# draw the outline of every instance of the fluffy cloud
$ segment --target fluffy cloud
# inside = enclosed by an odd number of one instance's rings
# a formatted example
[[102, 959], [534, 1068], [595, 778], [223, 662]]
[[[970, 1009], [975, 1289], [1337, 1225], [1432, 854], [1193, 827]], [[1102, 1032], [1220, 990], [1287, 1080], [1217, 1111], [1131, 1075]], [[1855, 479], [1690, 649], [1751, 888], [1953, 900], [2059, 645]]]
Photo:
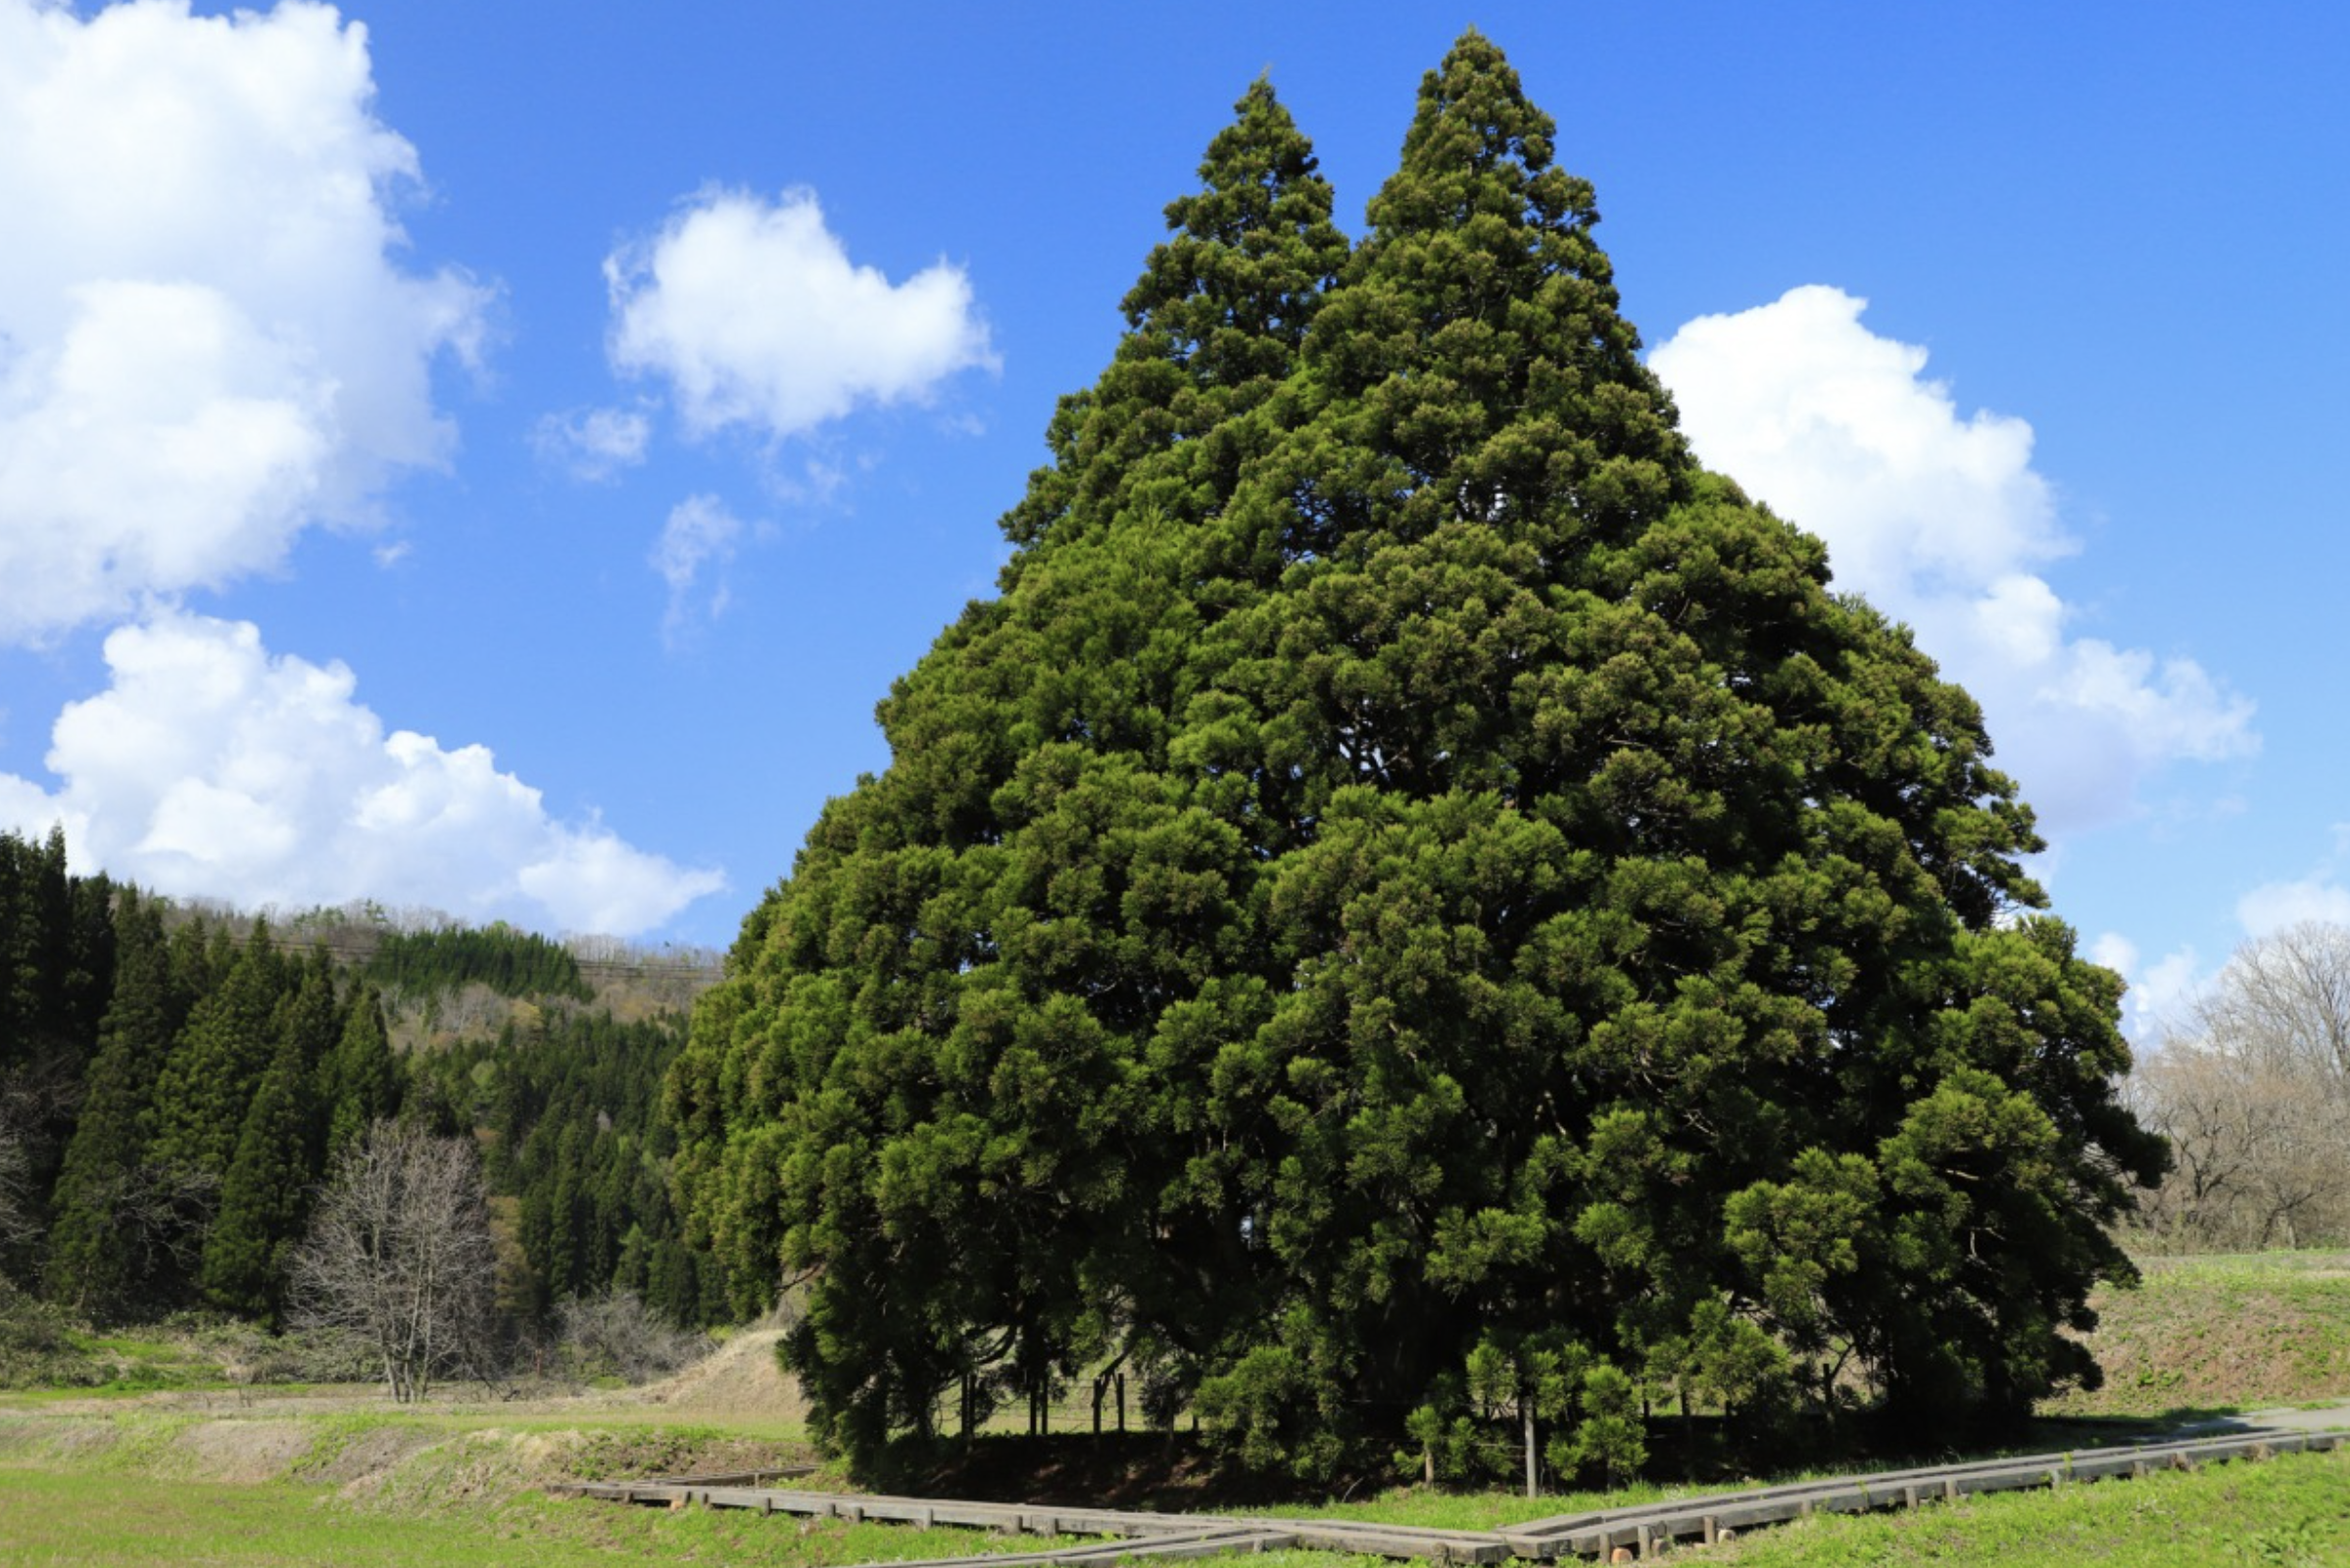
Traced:
[[697, 494], [672, 509], [649, 561], [668, 585], [669, 595], [663, 637], [673, 641], [704, 612], [713, 617], [723, 612], [729, 594], [722, 580], [700, 605], [694, 591], [706, 565], [721, 568], [732, 560], [745, 526], [714, 497]]
[[396, 470], [443, 462], [453, 433], [432, 406], [428, 376], [443, 350], [468, 354], [480, 330], [483, 291], [457, 274], [412, 275], [392, 263], [403, 236], [386, 203], [418, 175], [415, 149], [373, 118], [366, 31], [326, 7], [290, 0], [269, 13], [199, 19], [171, 0], [136, 0], [89, 16], [41, 0], [0, 0], [0, 207], [17, 241], [0, 247], [0, 641], [34, 641], [93, 618], [117, 617], [147, 596], [217, 584], [276, 564], [304, 526], [367, 522], [369, 498]]
[[735, 425], [777, 437], [802, 433], [862, 406], [923, 399], [954, 372], [998, 365], [963, 271], [941, 262], [895, 285], [875, 269], [853, 265], [810, 192], [793, 191], [771, 204], [752, 194], [721, 190], [705, 194], [670, 220], [656, 237], [608, 258], [605, 269], [614, 318], [609, 348], [615, 369], [665, 379], [688, 430], [699, 435]]
[[2189, 1028], [2197, 1005], [2208, 996], [2217, 974], [2202, 967], [2194, 948], [2181, 948], [2151, 962], [2144, 962], [2135, 945], [2118, 934], [2106, 933], [2089, 946], [2088, 957], [2119, 972], [2128, 984], [2123, 1005], [2123, 1032], [2139, 1050], [2151, 1049], [2169, 1033]]
[[2350, 887], [2344, 887], [2345, 874], [2350, 871], [2350, 823], [2337, 823], [2331, 828], [2328, 847], [2302, 877], [2261, 884], [2240, 897], [2235, 911], [2240, 925], [2253, 940], [2269, 936], [2300, 923], [2313, 922], [2350, 926]]
[[1865, 302], [1831, 287], [1805, 286], [1754, 311], [1696, 318], [1652, 352], [1651, 366], [1672, 390], [1698, 455], [1785, 515], [1827, 540], [1837, 582], [1915, 628], [1921, 646], [1983, 704], [2002, 764], [2017, 776], [2052, 838], [2128, 812], [2141, 780], [2176, 760], [2221, 760], [2256, 750], [2251, 703], [2226, 689], [2190, 659], [2158, 657], [2069, 632], [2074, 613], [2037, 570], [2077, 548], [2062, 528], [2048, 483], [2031, 467], [2032, 433], [2024, 420], [1983, 412], [1962, 417], [1945, 385], [1925, 378], [1926, 350], [1875, 335], [1859, 322]]
[[352, 670], [268, 653], [255, 626], [171, 612], [108, 636], [109, 690], [67, 707], [55, 723], [46, 764], [64, 783], [54, 795], [25, 779], [0, 774], [0, 823], [35, 832], [63, 819], [75, 859], [170, 894], [216, 896], [253, 906], [335, 905], [360, 897], [438, 907], [472, 919], [507, 918], [537, 927], [630, 935], [659, 925], [695, 899], [723, 887], [716, 871], [687, 869], [630, 847], [602, 826], [551, 820], [538, 792], [498, 767], [482, 746], [445, 749], [424, 734], [392, 731], [357, 701]]

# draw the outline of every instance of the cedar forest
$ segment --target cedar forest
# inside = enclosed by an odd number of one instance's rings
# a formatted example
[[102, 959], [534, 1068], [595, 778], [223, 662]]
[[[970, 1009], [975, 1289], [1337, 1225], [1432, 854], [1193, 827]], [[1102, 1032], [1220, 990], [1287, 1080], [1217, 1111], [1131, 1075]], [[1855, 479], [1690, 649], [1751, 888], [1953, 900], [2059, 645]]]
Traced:
[[[67, 868], [62, 835], [38, 844], [0, 834], [0, 1277], [97, 1322], [152, 1320], [181, 1310], [208, 1310], [280, 1325], [290, 1257], [334, 1159], [375, 1120], [401, 1116], [440, 1136], [473, 1132], [484, 1142], [487, 1188], [505, 1208], [520, 1257], [500, 1282], [513, 1333], [543, 1330], [561, 1299], [625, 1288], [676, 1322], [701, 1323], [723, 1303], [686, 1249], [666, 1193], [669, 1141], [657, 1115], [661, 1080], [684, 1036], [677, 1012], [626, 1024], [593, 1007], [575, 956], [554, 942], [509, 928], [400, 931], [319, 916], [335, 943], [277, 937], [267, 920], [202, 915]], [[534, 1003], [497, 1028], [427, 1051], [395, 1054], [386, 997], [431, 1004], [470, 984]]]
[[[1311, 1481], [1382, 1464], [1465, 1481], [1490, 1465], [1494, 1431], [1538, 1435], [1553, 1474], [1624, 1475], [1644, 1461], [1651, 1396], [1709, 1411], [1745, 1442], [1834, 1434], [1868, 1410], [2002, 1420], [2097, 1370], [2076, 1339], [2092, 1286], [2132, 1272], [2111, 1230], [2167, 1158], [2120, 1101], [2119, 979], [2084, 959], [2019, 862], [2039, 844], [1970, 698], [1868, 604], [1833, 592], [1824, 547], [1695, 463], [1621, 315], [1591, 186], [1553, 165], [1552, 130], [1495, 46], [1472, 31], [1424, 81], [1399, 163], [1349, 241], [1306, 139], [1263, 80], [1248, 88], [1124, 305], [1127, 329], [1098, 383], [1060, 402], [1043, 466], [1001, 525], [1014, 548], [997, 598], [973, 604], [879, 706], [892, 762], [830, 804], [692, 1012], [622, 1024], [591, 1005], [564, 950], [513, 931], [404, 935], [355, 965], [65, 870], [62, 840], [0, 845], [0, 1077], [22, 1152], [9, 1276], [98, 1318], [202, 1306], [272, 1321], [309, 1201], [339, 1146], [386, 1115], [475, 1134], [520, 1261], [503, 1287], [515, 1323], [542, 1322], [563, 1298], [624, 1285], [681, 1323], [799, 1305], [783, 1348], [819, 1438], [860, 1469], [1107, 1370], [1135, 1378], [1155, 1421], [1185, 1410], [1228, 1461]], [[381, 995], [469, 980], [541, 999], [496, 1033], [395, 1054]]]

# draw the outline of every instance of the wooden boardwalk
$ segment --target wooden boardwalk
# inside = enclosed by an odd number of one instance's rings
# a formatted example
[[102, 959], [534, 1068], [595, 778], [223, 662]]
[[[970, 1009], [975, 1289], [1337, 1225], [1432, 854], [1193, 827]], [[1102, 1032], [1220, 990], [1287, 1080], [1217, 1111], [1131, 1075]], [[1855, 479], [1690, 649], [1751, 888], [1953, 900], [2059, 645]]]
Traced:
[[984, 1529], [1005, 1535], [1099, 1537], [1075, 1546], [925, 1560], [893, 1568], [988, 1568], [1175, 1559], [1302, 1548], [1449, 1563], [1495, 1564], [1514, 1558], [1544, 1562], [1573, 1558], [1649, 1557], [1679, 1543], [1712, 1544], [1732, 1534], [1818, 1513], [1905, 1508], [1981, 1494], [2069, 1485], [2292, 1452], [2333, 1450], [2350, 1435], [2257, 1429], [2228, 1435], [1986, 1460], [1766, 1487], [1539, 1519], [1488, 1532], [1436, 1529], [1348, 1520], [1248, 1518], [798, 1491], [773, 1485], [807, 1472], [748, 1472], [561, 1486], [557, 1493], [631, 1503], [743, 1508], [770, 1514]]

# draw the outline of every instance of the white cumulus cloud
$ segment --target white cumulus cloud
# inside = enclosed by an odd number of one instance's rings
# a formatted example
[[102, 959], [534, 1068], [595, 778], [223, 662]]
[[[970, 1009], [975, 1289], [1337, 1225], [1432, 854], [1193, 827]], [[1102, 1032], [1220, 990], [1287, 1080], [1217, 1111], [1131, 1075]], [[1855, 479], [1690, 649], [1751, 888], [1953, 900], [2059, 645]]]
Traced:
[[135, 0], [87, 15], [42, 0], [0, 0], [0, 204], [10, 240], [0, 246], [0, 641], [36, 642], [78, 623], [121, 616], [147, 597], [219, 584], [277, 564], [305, 526], [370, 522], [369, 501], [396, 471], [445, 462], [454, 431], [431, 402], [431, 367], [445, 350], [469, 356], [480, 334], [485, 292], [454, 271], [418, 275], [396, 264], [404, 238], [389, 204], [419, 177], [414, 147], [374, 118], [366, 31], [328, 7], [289, 0], [269, 12], [198, 19], [181, 0]]
[[2239, 897], [2235, 909], [2237, 921], [2251, 939], [2258, 940], [2306, 922], [2350, 926], [2350, 887], [2344, 884], [2350, 873], [2350, 823], [2337, 823], [2332, 826], [2326, 848], [2301, 876], [2260, 883]]
[[631, 847], [594, 821], [572, 825], [550, 817], [539, 792], [498, 767], [490, 751], [476, 744], [450, 749], [413, 730], [392, 730], [355, 698], [356, 678], [348, 666], [269, 654], [254, 626], [173, 612], [114, 631], [105, 642], [110, 688], [62, 710], [45, 762], [63, 784], [53, 793], [24, 778], [0, 773], [0, 823], [35, 833], [63, 820], [75, 861], [170, 894], [218, 897], [251, 906], [338, 905], [358, 897], [436, 907], [472, 919], [508, 918], [533, 927], [631, 935], [660, 925], [691, 902], [724, 886], [717, 871], [686, 868]]
[[2105, 933], [2090, 945], [2088, 955], [2093, 960], [2118, 971], [2127, 983], [2122, 1021], [2125, 1036], [2139, 1050], [2153, 1049], [2167, 1034], [2190, 1028], [2195, 1010], [2210, 993], [2217, 972], [2204, 969], [2193, 947], [2183, 947], [2150, 962], [2144, 961], [2135, 945], [2117, 933]]
[[2323, 874], [2296, 880], [2269, 883], [2256, 887], [2239, 898], [2236, 912], [2240, 924], [2252, 938], [2266, 937], [2309, 921], [2350, 927], [2350, 889]]
[[1754, 310], [1694, 319], [1652, 352], [1650, 365], [1673, 392], [1698, 456], [1784, 515], [1827, 540], [1838, 589], [1856, 592], [1916, 630], [1920, 646], [1983, 705], [2001, 764], [2017, 776], [2052, 839], [2129, 812], [2141, 781], [2174, 760], [2229, 759], [2257, 749], [2252, 706], [2187, 658], [2160, 657], [2072, 632], [2076, 614], [2038, 571], [2078, 547], [2062, 526], [2049, 483], [2032, 467], [2032, 432], [2024, 419], [1983, 412], [1962, 416], [1946, 385], [1925, 377], [1926, 350], [1873, 334], [1859, 319], [1866, 302], [1832, 287], [1809, 285]]
[[624, 248], [604, 265], [614, 318], [608, 348], [615, 369], [666, 380], [686, 428], [697, 435], [740, 425], [773, 438], [801, 434], [862, 406], [925, 400], [944, 379], [961, 370], [998, 365], [965, 273], [942, 261], [896, 284], [872, 267], [854, 265], [810, 191], [789, 191], [774, 203], [746, 192], [714, 189], [686, 206], [649, 241]]

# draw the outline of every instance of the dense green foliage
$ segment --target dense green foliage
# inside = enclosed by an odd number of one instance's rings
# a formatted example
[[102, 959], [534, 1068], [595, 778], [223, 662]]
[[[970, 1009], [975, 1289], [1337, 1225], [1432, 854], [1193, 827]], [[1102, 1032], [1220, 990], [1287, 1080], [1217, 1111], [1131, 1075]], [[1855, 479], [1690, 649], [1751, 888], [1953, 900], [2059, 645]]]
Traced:
[[1643, 1400], [1669, 1393], [1756, 1426], [1835, 1408], [1863, 1383], [1887, 1404], [2000, 1415], [2096, 1369], [2074, 1340], [2091, 1284], [2130, 1269], [2104, 1229], [2163, 1155], [2116, 1101], [2118, 978], [2084, 960], [2017, 861], [2039, 845], [1969, 697], [1866, 604], [1831, 593], [1824, 547], [1695, 465], [1618, 308], [1591, 187], [1552, 164], [1552, 129], [1493, 45], [1471, 33], [1425, 81], [1400, 163], [1349, 247], [1306, 142], [1262, 82], [1248, 92], [1125, 306], [1130, 328], [1097, 387], [1064, 400], [1048, 433], [1053, 459], [1003, 523], [1016, 548], [996, 600], [972, 605], [879, 708], [893, 761], [825, 809], [787, 878], [754, 909], [671, 1080], [682, 1194], [746, 1310], [804, 1279], [809, 1310], [787, 1347], [822, 1437], [864, 1461], [890, 1440], [1112, 1364], [1142, 1374], [1153, 1409], [1188, 1402], [1242, 1460], [1314, 1475], [1399, 1446], [1414, 1467], [1491, 1446], [1449, 1442], [1461, 1421], [1540, 1424], [1554, 1468], [1622, 1471], [1640, 1458]]
[[720, 1321], [726, 1309], [721, 1277], [686, 1248], [668, 1189], [674, 1134], [659, 1113], [661, 1084], [684, 1040], [683, 1019], [669, 1014], [639, 1023], [617, 1023], [606, 1012], [541, 1016], [526, 1026], [508, 1025], [496, 1038], [462, 1043], [417, 1064], [426, 1092], [452, 1107], [460, 1121], [487, 1133], [485, 1172], [492, 1194], [514, 1199], [515, 1234], [528, 1267], [513, 1293], [528, 1317], [544, 1322], [557, 1302], [617, 1289], [632, 1291], [664, 1319], [682, 1326]]
[[384, 934], [366, 967], [367, 976], [381, 985], [415, 991], [447, 991], [479, 982], [504, 997], [557, 996], [589, 1003], [594, 998], [570, 950], [536, 934], [496, 922], [484, 928], [458, 927]]
[[110, 882], [69, 874], [63, 831], [54, 831], [38, 845], [14, 833], [0, 833], [0, 1272], [23, 1267], [39, 1196], [54, 1182], [105, 1009], [115, 962]]
[[77, 1117], [47, 1209], [50, 1221], [41, 1277], [49, 1297], [98, 1318], [139, 1318], [196, 1305], [274, 1323], [280, 1312], [288, 1252], [303, 1235], [314, 1194], [334, 1150], [331, 1132], [397, 1109], [399, 1075], [371, 987], [342, 984], [321, 948], [299, 957], [279, 949], [266, 921], [255, 920], [241, 942], [196, 918], [167, 937], [161, 908], [132, 890], [121, 891], [114, 915], [118, 960]]
[[[535, 1334], [564, 1298], [627, 1288], [675, 1322], [702, 1323], [723, 1308], [715, 1273], [687, 1252], [669, 1194], [671, 1136], [658, 1116], [661, 1084], [685, 1035], [675, 1012], [628, 1025], [573, 1005], [588, 995], [568, 950], [509, 927], [385, 935], [358, 975], [337, 968], [325, 944], [291, 950], [267, 920], [186, 914], [133, 889], [68, 875], [62, 835], [37, 845], [0, 833], [0, 954], [8, 955], [0, 1032], [0, 1280], [95, 1321], [153, 1319], [190, 1307], [275, 1325], [283, 1313], [288, 1265], [327, 1171], [369, 1125], [404, 1114], [439, 1132], [484, 1135], [491, 1195], [507, 1200], [514, 1327]], [[459, 1040], [445, 1054], [405, 1060], [395, 1052], [379, 982], [438, 993], [477, 982], [522, 1000], [502, 1033]]]

